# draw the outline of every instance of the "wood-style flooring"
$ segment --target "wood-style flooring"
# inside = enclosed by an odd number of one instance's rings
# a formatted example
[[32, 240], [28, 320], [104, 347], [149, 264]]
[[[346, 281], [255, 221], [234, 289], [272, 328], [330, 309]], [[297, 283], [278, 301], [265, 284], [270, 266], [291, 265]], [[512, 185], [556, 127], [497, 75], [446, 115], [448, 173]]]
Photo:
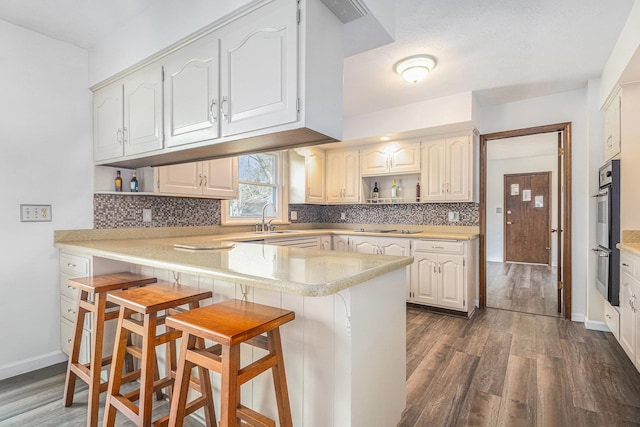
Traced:
[[[582, 324], [558, 318], [493, 309], [481, 310], [470, 320], [427, 312], [409, 307], [407, 311], [407, 406], [399, 427], [448, 426], [537, 426], [544, 427], [587, 426], [640, 426], [640, 376], [611, 333], [586, 330]], [[86, 386], [77, 392], [73, 406], [65, 409], [61, 403], [66, 365], [60, 364], [0, 382], [0, 426], [53, 426], [57, 427], [82, 426], [86, 423]], [[167, 410], [166, 402], [157, 402], [160, 413]], [[133, 425], [119, 418], [116, 426]], [[190, 426], [199, 425], [193, 419], [187, 419]]]
[[554, 316], [558, 316], [557, 303], [557, 268], [546, 265], [486, 262], [486, 271], [487, 307], [516, 311], [526, 313]]

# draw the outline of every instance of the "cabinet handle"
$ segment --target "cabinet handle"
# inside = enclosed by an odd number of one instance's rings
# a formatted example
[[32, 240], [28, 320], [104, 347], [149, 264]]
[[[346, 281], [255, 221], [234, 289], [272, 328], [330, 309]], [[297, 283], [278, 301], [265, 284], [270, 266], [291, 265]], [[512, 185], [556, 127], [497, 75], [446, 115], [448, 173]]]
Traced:
[[440, 246], [432, 246], [432, 249], [444, 249], [444, 247]]
[[67, 266], [73, 268], [77, 267], [76, 266], [76, 264], [72, 263], [67, 263]]
[[624, 267], [628, 267], [630, 266], [626, 263], [622, 263], [622, 266]]
[[73, 311], [75, 310], [69, 309], [66, 311], [71, 314], [75, 314], [77, 312]]
[[606, 318], [611, 319], [612, 318], [611, 315], [607, 314], [606, 317]]
[[127, 132], [128, 132], [126, 127], [124, 127], [123, 130], [123, 141], [126, 145], [128, 143]]
[[203, 187], [206, 187], [207, 183], [207, 177], [205, 174], [204, 177]]
[[214, 115], [214, 107], [215, 107], [217, 103], [216, 99], [213, 99], [211, 103], [209, 111], [210, 117], [211, 122], [215, 122], [217, 121], [217, 117], [218, 116]]
[[226, 96], [223, 96], [220, 106], [220, 113], [222, 114], [222, 118], [225, 119], [227, 118], [227, 114], [225, 112], [225, 105], [227, 105], [228, 101], [228, 100]]
[[67, 343], [72, 343], [70, 342], [72, 341], [70, 337], [68, 340], [67, 338]]
[[437, 273], [436, 264], [434, 264], [433, 269], [434, 269], [434, 273]]
[[203, 175], [200, 174], [199, 177], [199, 181], [198, 186], [201, 187], [202, 187], [203, 183]]
[[116, 135], [117, 137], [117, 141], [120, 143], [122, 143], [122, 129], [118, 128]]
[[441, 263], [438, 263], [438, 273], [439, 273], [443, 272], [441, 270]]

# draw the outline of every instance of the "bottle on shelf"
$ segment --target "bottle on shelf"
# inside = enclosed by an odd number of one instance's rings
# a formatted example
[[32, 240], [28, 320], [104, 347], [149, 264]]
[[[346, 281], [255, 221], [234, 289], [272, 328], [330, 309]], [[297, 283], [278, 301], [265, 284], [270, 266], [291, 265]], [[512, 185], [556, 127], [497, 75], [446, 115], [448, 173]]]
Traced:
[[372, 194], [373, 203], [377, 203], [379, 198], [379, 189], [377, 183], [378, 182], [374, 182], [374, 186]]
[[133, 171], [133, 175], [131, 180], [130, 183], [130, 191], [133, 192], [138, 192], [138, 181], [136, 175], [136, 171]]
[[117, 174], [115, 180], [115, 191], [118, 192], [122, 192], [123, 188], [122, 187], [122, 179], [120, 170], [117, 170]]
[[418, 179], [416, 186], [416, 202], [418, 202], [420, 201], [421, 191], [420, 185], [420, 181]]
[[396, 179], [394, 178], [392, 182], [391, 193], [391, 198], [394, 200], [398, 198], [398, 187], [396, 183]]

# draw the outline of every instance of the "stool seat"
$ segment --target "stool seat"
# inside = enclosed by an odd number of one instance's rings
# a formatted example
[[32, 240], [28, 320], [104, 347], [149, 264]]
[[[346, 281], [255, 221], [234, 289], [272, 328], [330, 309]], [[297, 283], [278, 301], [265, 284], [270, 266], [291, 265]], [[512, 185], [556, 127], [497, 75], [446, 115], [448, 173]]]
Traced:
[[295, 319], [294, 311], [285, 310], [269, 306], [233, 299], [170, 316], [166, 321], [169, 326], [227, 346], [235, 346]]
[[[201, 291], [196, 288], [168, 283], [159, 283], [151, 286], [125, 290], [108, 294], [108, 300], [120, 306], [114, 350], [113, 361], [104, 413], [104, 427], [114, 426], [116, 409], [139, 426], [151, 426], [153, 405], [152, 398], [153, 392], [160, 393], [163, 388], [172, 387], [174, 381], [173, 376], [175, 369], [175, 340], [181, 337], [182, 333], [167, 327], [167, 332], [158, 333], [157, 326], [165, 324], [165, 316], [159, 316], [159, 312], [177, 310], [180, 306], [188, 305], [191, 310], [199, 307], [199, 302], [212, 296], [212, 291]], [[167, 343], [167, 374], [161, 379], [154, 369], [156, 365], [156, 347]], [[123, 377], [122, 368], [126, 354], [130, 354], [141, 360], [140, 369]], [[140, 389], [125, 394], [121, 393], [121, 384], [140, 379]], [[141, 336], [142, 347], [127, 346], [127, 341], [131, 333]], [[198, 401], [198, 408], [208, 404], [213, 407], [212, 401]], [[156, 424], [165, 425], [169, 417], [163, 420], [156, 420]], [[200, 383], [210, 386], [205, 377]], [[134, 319], [133, 315], [138, 315], [138, 319]]]
[[[280, 427], [292, 427], [292, 422], [279, 327], [295, 318], [295, 312], [264, 305], [237, 300], [229, 300], [167, 317], [166, 326], [182, 332], [182, 341], [175, 382], [174, 396], [171, 402], [169, 425], [180, 427], [187, 412], [187, 393], [191, 370], [195, 367], [204, 368], [221, 374], [221, 412], [220, 427], [233, 427], [241, 425], [260, 426], [276, 426], [275, 421], [243, 405], [240, 401], [240, 386], [269, 369], [272, 370]], [[244, 343], [267, 350], [267, 354], [244, 367], [240, 367], [240, 346]], [[201, 386], [202, 399], [210, 399], [211, 390]], [[208, 348], [204, 348], [204, 340], [214, 341], [218, 344]]]
[[[156, 278], [128, 272], [122, 272], [104, 275], [69, 279], [68, 285], [80, 290], [77, 307], [64, 391], [64, 406], [70, 406], [73, 402], [76, 378], [80, 379], [89, 384], [87, 426], [97, 426], [99, 397], [100, 393], [107, 389], [107, 383], [102, 383], [100, 377], [102, 367], [109, 365], [112, 360], [110, 355], [103, 357], [103, 348], [104, 326], [105, 322], [116, 318], [118, 312], [106, 312], [113, 305], [106, 301], [107, 292], [138, 287], [157, 282]], [[85, 364], [79, 362], [79, 355], [82, 342], [82, 331], [87, 313], [93, 313], [93, 324], [90, 362]]]

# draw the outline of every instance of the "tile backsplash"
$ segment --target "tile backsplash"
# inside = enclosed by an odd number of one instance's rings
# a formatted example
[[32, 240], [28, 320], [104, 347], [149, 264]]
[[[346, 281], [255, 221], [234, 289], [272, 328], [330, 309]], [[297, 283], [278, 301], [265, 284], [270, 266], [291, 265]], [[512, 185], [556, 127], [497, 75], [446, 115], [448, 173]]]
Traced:
[[[192, 198], [138, 195], [94, 194], [94, 229], [119, 228], [172, 227], [221, 225], [221, 200]], [[391, 204], [369, 205], [354, 204], [346, 205], [325, 205], [291, 204], [288, 210], [297, 212], [298, 218], [293, 223], [397, 224], [418, 225], [444, 225], [479, 226], [479, 211], [477, 203], [441, 203], [439, 204]], [[152, 209], [152, 222], [142, 222], [142, 209]], [[459, 212], [459, 222], [448, 222], [449, 211]], [[341, 213], [345, 213], [345, 220], [341, 219]]]

